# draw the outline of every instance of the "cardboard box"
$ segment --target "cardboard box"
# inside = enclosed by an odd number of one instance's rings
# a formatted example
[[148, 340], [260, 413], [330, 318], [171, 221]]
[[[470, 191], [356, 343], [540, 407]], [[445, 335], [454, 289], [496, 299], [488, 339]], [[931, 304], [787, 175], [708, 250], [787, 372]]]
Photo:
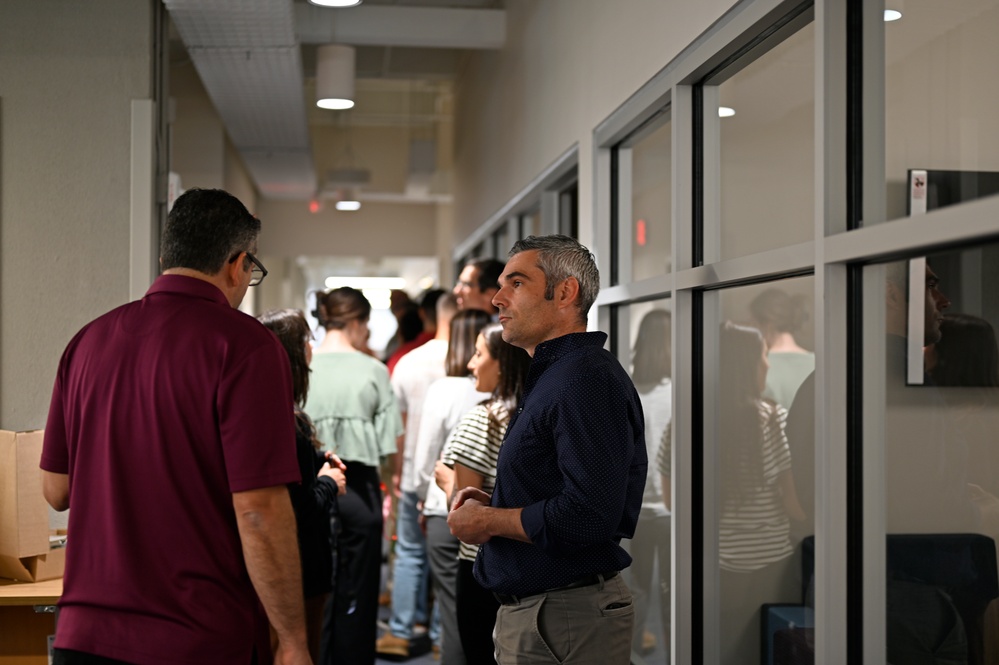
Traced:
[[0, 430], [0, 556], [18, 558], [47, 554], [49, 550], [49, 524], [48, 505], [43, 496], [39, 466], [43, 439], [43, 431], [19, 432]]
[[0, 577], [26, 582], [38, 582], [62, 577], [64, 572], [66, 547], [58, 547], [48, 550], [46, 554], [20, 558], [0, 556]]
[[0, 430], [0, 576], [30, 582], [62, 577], [66, 551], [62, 548], [50, 549], [49, 509], [43, 495], [39, 465], [42, 449], [43, 431], [19, 432]]

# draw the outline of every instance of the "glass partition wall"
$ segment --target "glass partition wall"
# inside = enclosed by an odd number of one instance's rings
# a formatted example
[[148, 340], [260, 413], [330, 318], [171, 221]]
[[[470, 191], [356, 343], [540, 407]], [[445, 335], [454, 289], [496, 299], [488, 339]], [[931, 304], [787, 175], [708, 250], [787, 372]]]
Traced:
[[594, 238], [604, 280], [598, 319], [644, 400], [650, 468], [640, 526], [629, 546], [635, 561], [628, 575], [637, 603], [632, 662], [688, 664], [999, 663], [999, 587], [995, 552], [999, 531], [999, 449], [991, 445], [997, 422], [999, 296], [993, 294], [999, 270], [999, 130], [989, 121], [999, 85], [991, 70], [998, 61], [999, 0], [818, 1], [742, 0], [594, 131]]

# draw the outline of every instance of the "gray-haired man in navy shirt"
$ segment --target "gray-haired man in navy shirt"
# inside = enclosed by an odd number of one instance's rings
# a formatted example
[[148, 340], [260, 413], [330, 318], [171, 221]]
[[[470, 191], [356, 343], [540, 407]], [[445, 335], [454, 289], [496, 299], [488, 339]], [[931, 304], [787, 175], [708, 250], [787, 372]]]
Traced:
[[586, 315], [599, 290], [599, 276], [592, 253], [570, 237], [556, 235], [526, 238], [514, 245], [492, 304], [497, 305], [504, 339], [533, 356], [521, 403], [511, 419], [499, 457], [493, 496], [471, 487], [457, 492], [448, 521], [453, 534], [466, 543], [481, 545], [474, 569], [476, 579], [501, 600], [494, 636], [498, 663], [558, 663], [628, 664], [634, 614], [631, 595], [618, 572], [632, 562], [619, 540], [632, 537], [640, 510], [647, 466], [642, 409], [631, 380], [616, 358], [603, 348], [605, 333], [586, 333]]

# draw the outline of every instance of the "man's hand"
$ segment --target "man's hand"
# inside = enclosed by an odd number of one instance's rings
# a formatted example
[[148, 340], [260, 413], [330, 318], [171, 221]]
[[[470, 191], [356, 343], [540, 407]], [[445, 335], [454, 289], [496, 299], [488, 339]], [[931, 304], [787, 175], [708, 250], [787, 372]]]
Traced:
[[488, 506], [491, 500], [491, 496], [482, 490], [474, 487], [466, 487], [458, 492], [454, 495], [451, 511], [459, 509], [467, 499], [475, 499], [480, 503]]
[[489, 495], [482, 491], [475, 488], [465, 488], [456, 494], [454, 505], [447, 518], [448, 523], [451, 533], [462, 542], [472, 545], [479, 545], [488, 541], [492, 535], [489, 529]]
[[465, 544], [480, 545], [488, 541], [494, 536], [507, 538], [523, 542], [531, 542], [523, 528], [521, 521], [522, 508], [495, 508], [490, 506], [491, 496], [482, 490], [474, 487], [466, 487], [456, 493], [447, 519], [451, 533]]

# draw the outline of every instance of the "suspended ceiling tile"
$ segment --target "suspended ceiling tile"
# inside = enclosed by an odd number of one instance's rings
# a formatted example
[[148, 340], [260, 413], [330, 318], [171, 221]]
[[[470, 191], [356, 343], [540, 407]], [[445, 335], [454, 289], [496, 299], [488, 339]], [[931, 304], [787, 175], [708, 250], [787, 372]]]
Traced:
[[301, 68], [298, 48], [293, 47], [256, 50], [192, 48], [190, 55], [210, 96], [225, 124], [233, 143], [239, 148], [308, 148], [309, 140], [302, 86]]

